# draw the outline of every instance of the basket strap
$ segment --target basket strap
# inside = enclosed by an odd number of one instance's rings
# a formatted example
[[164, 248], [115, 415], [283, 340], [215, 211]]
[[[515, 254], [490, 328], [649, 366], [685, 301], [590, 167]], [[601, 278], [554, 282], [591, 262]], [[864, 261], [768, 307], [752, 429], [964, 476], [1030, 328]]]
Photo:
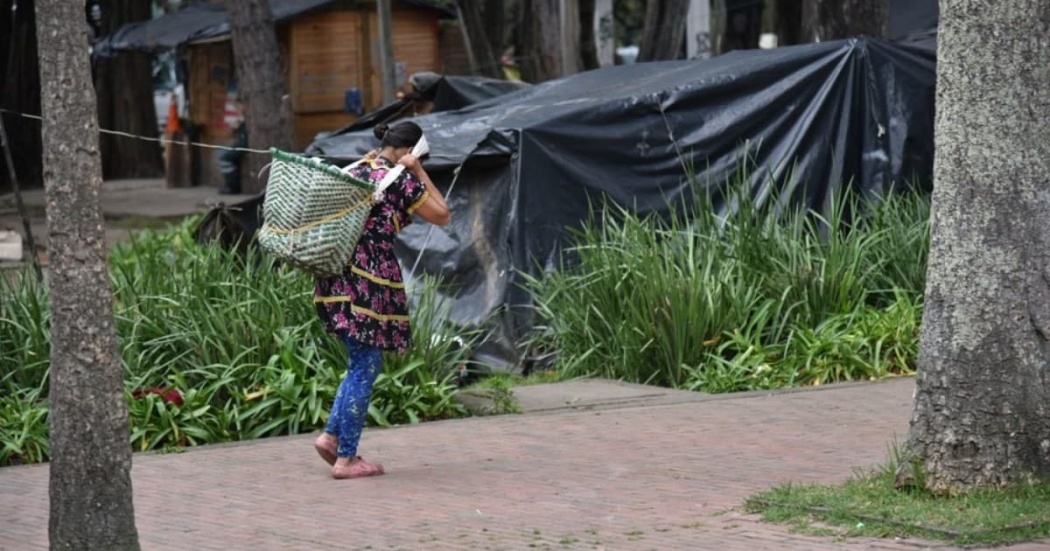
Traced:
[[405, 170], [405, 165], [397, 164], [394, 168], [390, 169], [378, 185], [372, 196], [375, 201], [377, 202], [382, 200], [384, 192]]

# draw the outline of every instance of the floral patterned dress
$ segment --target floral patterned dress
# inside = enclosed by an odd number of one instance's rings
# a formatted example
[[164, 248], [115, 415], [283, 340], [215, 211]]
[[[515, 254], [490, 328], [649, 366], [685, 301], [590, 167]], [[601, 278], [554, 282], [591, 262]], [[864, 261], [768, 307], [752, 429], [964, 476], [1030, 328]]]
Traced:
[[[373, 206], [351, 262], [340, 275], [316, 279], [314, 302], [326, 330], [340, 337], [385, 350], [395, 350], [403, 354], [411, 345], [407, 299], [400, 265], [394, 253], [394, 242], [398, 233], [411, 223], [412, 213], [429, 198], [424, 184], [407, 170], [385, 190], [383, 200]], [[382, 156], [353, 168], [350, 174], [359, 179], [378, 183], [394, 165]]]

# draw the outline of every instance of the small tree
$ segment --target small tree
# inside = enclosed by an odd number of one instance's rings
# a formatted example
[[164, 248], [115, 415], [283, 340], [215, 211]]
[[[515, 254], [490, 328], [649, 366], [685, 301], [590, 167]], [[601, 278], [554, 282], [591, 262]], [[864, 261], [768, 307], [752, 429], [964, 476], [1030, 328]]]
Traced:
[[[228, 0], [227, 7], [230, 13], [230, 26], [239, 99], [245, 104], [249, 148], [265, 150], [273, 146], [285, 150], [293, 150], [292, 121], [288, 120], [283, 101], [286, 91], [286, 79], [284, 65], [279, 52], [269, 0]], [[265, 183], [256, 177], [269, 160], [265, 155], [249, 154], [244, 157], [242, 172], [243, 192], [254, 193], [265, 187]]]
[[50, 543], [52, 549], [139, 549], [133, 508], [128, 418], [115, 330], [100, 200], [101, 175], [95, 95], [92, 85], [83, 5], [65, 0], [36, 0], [41, 75], [43, 161], [50, 254], [51, 358], [49, 386], [50, 416]]
[[1002, 485], [1032, 476], [1050, 476], [1050, 223], [1050, 42], [1050, 4], [1043, 0], [942, 0], [938, 55], [935, 179], [932, 220], [932, 236], [914, 408], [906, 448], [914, 462], [906, 462], [898, 474], [898, 484], [914, 484], [915, 465], [920, 464], [927, 488], [939, 492], [961, 492], [975, 487]]

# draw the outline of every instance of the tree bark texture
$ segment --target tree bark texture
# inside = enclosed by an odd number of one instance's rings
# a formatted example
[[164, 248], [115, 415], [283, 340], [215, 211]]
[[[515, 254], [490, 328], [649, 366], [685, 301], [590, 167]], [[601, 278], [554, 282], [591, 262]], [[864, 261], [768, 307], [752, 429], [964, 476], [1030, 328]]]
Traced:
[[638, 58], [638, 62], [682, 59], [684, 52], [684, 46], [689, 0], [668, 0], [656, 1], [650, 0], [647, 4], [643, 34]]
[[999, 486], [1035, 475], [1050, 475], [1050, 223], [1050, 62], [1050, 4], [1042, 0], [942, 0], [939, 36], [932, 240], [914, 408], [906, 450], [922, 466], [927, 488], [944, 494], [982, 486]]
[[560, 74], [566, 76], [580, 72], [584, 68], [581, 49], [581, 32], [579, 4], [579, 0], [560, 0], [560, 14], [559, 21], [560, 43], [558, 47], [561, 53]]
[[847, 38], [859, 35], [881, 38], [886, 35], [888, 23], [888, 0], [802, 0], [801, 21], [801, 34], [802, 42], [816, 42]]
[[87, 33], [82, 4], [65, 0], [38, 0], [36, 7], [40, 53], [43, 116], [42, 129], [46, 206], [50, 248], [51, 360], [49, 381], [50, 421], [50, 544], [52, 549], [139, 549], [133, 509], [128, 414], [123, 388], [123, 376], [113, 319], [113, 304], [107, 267], [100, 196], [101, 181], [96, 104], [89, 65]]
[[[292, 121], [283, 115], [282, 98], [286, 93], [286, 80], [285, 69], [279, 53], [272, 13], [267, 0], [231, 0], [226, 4], [230, 14], [231, 35], [234, 54], [238, 97], [245, 105], [249, 147], [253, 149], [264, 150], [274, 147], [288, 151], [292, 150]], [[265, 180], [258, 178], [260, 171], [269, 161], [269, 156], [249, 153], [244, 156], [242, 163], [242, 192], [247, 193], [257, 193], [265, 187]]]
[[[23, 113], [35, 115], [40, 113], [40, 85], [34, 4], [34, 0], [19, 0], [16, 11], [11, 10], [13, 0], [0, 0], [0, 87], [0, 104], [3, 108]], [[35, 187], [42, 184], [40, 121], [4, 113], [4, 123], [11, 145], [16, 174], [22, 187]], [[0, 170], [0, 192], [12, 189], [7, 170], [5, 165]], [[0, 166], [6, 163], [0, 158]]]
[[469, 39], [469, 43], [476, 65], [476, 71], [478, 75], [498, 79], [501, 75], [501, 67], [499, 63], [499, 55], [496, 51], [491, 37], [488, 18], [482, 8], [482, 0], [460, 0], [458, 4], [467, 35]]
[[[574, 0], [525, 0], [523, 4], [522, 39], [523, 49], [521, 59], [523, 78], [527, 81], [536, 83], [579, 72], [581, 65], [578, 43], [579, 29], [568, 29], [568, 35], [577, 37], [572, 52], [563, 52], [562, 45], [564, 36], [561, 24], [561, 2], [574, 2]], [[578, 15], [573, 19], [567, 23], [579, 27]], [[572, 14], [578, 14], [578, 10], [573, 9]]]
[[[151, 62], [148, 53], [129, 52], [110, 57], [95, 58], [94, 78], [98, 107], [99, 126], [132, 134], [153, 137], [159, 135], [153, 99]], [[165, 172], [159, 143], [102, 133], [99, 138], [102, 157], [102, 169], [104, 179], [157, 177]], [[150, 19], [152, 15], [152, 0], [102, 0], [101, 37], [114, 32], [126, 24]]]

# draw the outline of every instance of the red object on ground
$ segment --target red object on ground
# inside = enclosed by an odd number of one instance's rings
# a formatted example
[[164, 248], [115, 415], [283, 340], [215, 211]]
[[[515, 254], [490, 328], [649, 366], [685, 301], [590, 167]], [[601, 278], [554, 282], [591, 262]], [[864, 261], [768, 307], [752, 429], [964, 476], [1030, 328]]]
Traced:
[[132, 392], [132, 396], [137, 399], [140, 399], [149, 394], [155, 394], [161, 396], [161, 399], [167, 404], [173, 404], [180, 407], [183, 405], [184, 401], [180, 392], [176, 389], [149, 388], [151, 389], [139, 389]]

